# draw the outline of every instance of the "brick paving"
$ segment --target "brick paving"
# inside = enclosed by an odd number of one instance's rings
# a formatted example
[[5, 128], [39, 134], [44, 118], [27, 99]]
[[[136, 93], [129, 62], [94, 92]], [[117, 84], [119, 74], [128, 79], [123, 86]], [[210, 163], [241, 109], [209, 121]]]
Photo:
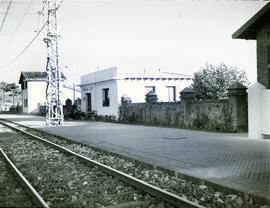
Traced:
[[270, 199], [270, 140], [262, 140], [248, 139], [246, 134], [226, 134], [197, 131], [169, 128], [164, 128], [134, 125], [116, 124], [100, 122], [66, 122], [64, 126], [56, 127], [46, 127], [43, 118], [31, 116], [22, 116], [0, 115], [0, 117], [6, 118], [19, 123], [44, 130], [51, 133], [84, 143], [107, 149], [142, 160], [160, 165], [190, 175], [201, 178], [223, 185]]

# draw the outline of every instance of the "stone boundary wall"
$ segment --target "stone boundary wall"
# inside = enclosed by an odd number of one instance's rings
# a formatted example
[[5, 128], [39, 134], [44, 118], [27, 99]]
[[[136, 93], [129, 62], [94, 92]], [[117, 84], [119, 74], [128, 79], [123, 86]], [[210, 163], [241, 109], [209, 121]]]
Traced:
[[161, 103], [157, 102], [157, 95], [153, 92], [146, 94], [146, 103], [124, 103], [119, 109], [119, 121], [137, 123], [176, 127], [194, 129], [200, 129], [212, 131], [227, 132], [240, 132], [247, 131], [248, 125], [247, 98], [246, 87], [235, 81], [228, 89], [228, 99], [222, 100], [213, 100], [195, 101], [194, 92], [192, 88], [186, 88], [180, 92], [180, 96], [181, 102], [167, 103]]
[[153, 124], [157, 125], [174, 127], [194, 129], [201, 129], [213, 131], [228, 132], [234, 132], [237, 130], [233, 128], [232, 121], [232, 106], [227, 100], [215, 102], [215, 101], [194, 102], [190, 103], [181, 102], [175, 103], [136, 103], [126, 104], [120, 107], [119, 112], [119, 120], [121, 121], [135, 123]]

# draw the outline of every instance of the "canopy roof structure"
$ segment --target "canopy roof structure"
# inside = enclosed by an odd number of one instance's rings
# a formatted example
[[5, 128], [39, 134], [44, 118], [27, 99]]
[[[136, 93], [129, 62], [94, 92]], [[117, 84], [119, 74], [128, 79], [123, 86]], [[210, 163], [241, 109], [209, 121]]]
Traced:
[[270, 21], [270, 2], [269, 2], [260, 10], [251, 18], [241, 27], [232, 35], [232, 38], [237, 39], [256, 40], [257, 33], [258, 33], [265, 23]]

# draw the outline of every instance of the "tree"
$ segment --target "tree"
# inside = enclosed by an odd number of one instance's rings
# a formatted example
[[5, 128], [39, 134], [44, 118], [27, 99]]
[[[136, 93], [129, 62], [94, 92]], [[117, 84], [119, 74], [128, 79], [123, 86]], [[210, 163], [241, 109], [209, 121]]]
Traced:
[[13, 105], [15, 105], [14, 101], [14, 97], [18, 96], [21, 92], [19, 88], [19, 86], [18, 86], [14, 83], [9, 83], [11, 84], [7, 84], [6, 87], [6, 92], [11, 92], [10, 96], [12, 96], [13, 100]]
[[2, 91], [2, 95], [3, 99], [2, 98], [3, 104], [4, 106], [5, 102], [5, 92], [7, 92], [7, 83], [5, 82], [1, 82], [0, 85], [0, 90]]
[[207, 99], [227, 99], [227, 88], [235, 82], [238, 82], [246, 86], [250, 85], [246, 75], [247, 74], [243, 71], [239, 71], [236, 67], [230, 67], [222, 63], [218, 66], [216, 66], [206, 63], [204, 67], [201, 68], [199, 72], [194, 73], [193, 84], [191, 85], [195, 92], [195, 98], [204, 100]]

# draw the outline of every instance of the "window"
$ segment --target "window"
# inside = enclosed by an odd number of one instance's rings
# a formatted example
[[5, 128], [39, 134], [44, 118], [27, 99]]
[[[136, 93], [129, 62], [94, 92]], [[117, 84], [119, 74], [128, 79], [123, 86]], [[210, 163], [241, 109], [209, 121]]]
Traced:
[[92, 98], [91, 93], [86, 93], [87, 99], [87, 110], [88, 112], [92, 111]]
[[175, 86], [169, 86], [165, 87], [167, 88], [167, 101], [170, 102], [175, 102], [176, 100], [176, 93]]
[[151, 91], [155, 92], [156, 91], [155, 86], [145, 86], [146, 91], [145, 95], [146, 94]]
[[270, 65], [268, 68], [268, 89], [270, 89]]
[[27, 108], [28, 106], [28, 100], [26, 99], [24, 99], [24, 107]]
[[266, 88], [270, 89], [270, 46], [267, 46], [267, 63], [268, 77], [268, 87]]
[[267, 60], [268, 68], [270, 68], [270, 46], [268, 46], [267, 49]]
[[109, 90], [109, 89], [110, 88], [106, 88], [102, 89], [102, 103], [104, 107], [106, 107], [110, 106]]

